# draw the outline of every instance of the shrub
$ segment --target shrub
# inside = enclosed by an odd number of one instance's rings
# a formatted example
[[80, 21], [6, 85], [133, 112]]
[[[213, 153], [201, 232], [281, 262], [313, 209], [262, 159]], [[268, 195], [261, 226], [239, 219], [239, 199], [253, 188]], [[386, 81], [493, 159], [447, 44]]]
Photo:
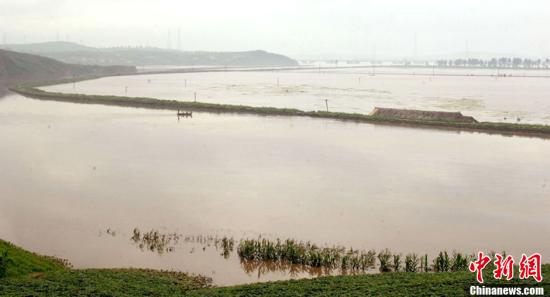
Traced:
[[434, 259], [434, 271], [439, 272], [446, 272], [450, 271], [451, 267], [451, 261], [446, 251], [442, 251], [444, 252], [440, 252], [438, 256]]
[[391, 272], [391, 266], [390, 261], [392, 256], [391, 252], [387, 249], [383, 250], [384, 251], [379, 252], [378, 257], [380, 264], [380, 272]]
[[393, 269], [395, 272], [399, 272], [401, 269], [401, 254], [395, 254], [397, 255], [393, 255]]
[[410, 254], [407, 254], [405, 258], [405, 272], [417, 272], [420, 259], [419, 260], [418, 256], [414, 253]]
[[421, 271], [426, 272], [430, 271], [429, 270], [428, 261], [428, 256], [427, 254], [425, 255], [421, 258]]
[[450, 270], [454, 272], [459, 271], [464, 271], [468, 269], [468, 264], [469, 260], [468, 256], [464, 255], [461, 253], [457, 252], [453, 252], [453, 256], [451, 260], [451, 265]]

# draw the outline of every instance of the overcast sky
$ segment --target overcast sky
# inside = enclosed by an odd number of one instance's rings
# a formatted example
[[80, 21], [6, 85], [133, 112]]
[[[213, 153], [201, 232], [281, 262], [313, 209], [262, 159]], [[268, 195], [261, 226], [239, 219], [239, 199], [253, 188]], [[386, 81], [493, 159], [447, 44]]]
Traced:
[[262, 49], [289, 55], [295, 58], [334, 58], [338, 59], [400, 57], [435, 57], [469, 53], [511, 54], [538, 57], [550, 57], [550, 1], [546, 0], [421, 0], [383, 0], [379, 1], [357, 0], [283, 0], [271, 1], [249, 0], [203, 0], [193, 1], [169, 0], [0, 0], [0, 32], [8, 43], [40, 42], [60, 39], [101, 47], [109, 46], [142, 45], [177, 48], [179, 30], [182, 50], [208, 50], [217, 51]]

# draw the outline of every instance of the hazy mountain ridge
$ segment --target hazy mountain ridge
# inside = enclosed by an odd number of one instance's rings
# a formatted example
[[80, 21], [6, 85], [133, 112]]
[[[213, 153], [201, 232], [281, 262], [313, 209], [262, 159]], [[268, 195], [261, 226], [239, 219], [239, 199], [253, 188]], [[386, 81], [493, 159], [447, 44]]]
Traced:
[[223, 52], [189, 51], [170, 50], [150, 47], [118, 47], [101, 49], [90, 47], [68, 42], [46, 42], [46, 43], [3, 45], [0, 48], [16, 51], [35, 54], [51, 58], [68, 63], [90, 65], [121, 65], [136, 66], [169, 65], [179, 66], [188, 65], [246, 66], [292, 66], [299, 65], [297, 61], [283, 55], [271, 53], [261, 50], [237, 52]]
[[126, 66], [103, 66], [81, 65], [67, 64], [50, 58], [29, 54], [4, 50], [0, 50], [0, 81], [7, 83], [43, 81], [77, 77], [106, 75], [127, 74], [135, 73], [137, 68]]

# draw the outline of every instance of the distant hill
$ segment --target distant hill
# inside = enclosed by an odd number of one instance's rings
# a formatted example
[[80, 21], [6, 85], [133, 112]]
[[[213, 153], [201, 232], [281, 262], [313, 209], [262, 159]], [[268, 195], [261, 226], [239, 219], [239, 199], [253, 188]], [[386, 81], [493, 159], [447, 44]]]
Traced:
[[124, 74], [136, 73], [135, 67], [121, 66], [101, 66], [83, 65], [67, 64], [50, 58], [34, 55], [4, 50], [0, 50], [0, 82], [7, 84], [22, 82], [26, 82], [55, 80], [67, 78], [89, 76]]
[[188, 51], [170, 50], [151, 47], [137, 47], [133, 48], [125, 47], [121, 47], [100, 49], [67, 42], [48, 42], [44, 43], [1, 45], [0, 48], [21, 52], [35, 54], [52, 58], [67, 63], [91, 65], [105, 65], [154, 66], [167, 65], [179, 66], [190, 65], [245, 66], [292, 66], [299, 65], [297, 61], [285, 56], [260, 50], [239, 52], [222, 52]]
[[97, 49], [74, 43], [68, 42], [45, 42], [41, 43], [22, 44], [4, 45], [0, 45], [0, 48], [14, 51], [34, 54], [47, 53], [45, 52], [54, 53], [60, 53], [80, 51], [98, 51]]

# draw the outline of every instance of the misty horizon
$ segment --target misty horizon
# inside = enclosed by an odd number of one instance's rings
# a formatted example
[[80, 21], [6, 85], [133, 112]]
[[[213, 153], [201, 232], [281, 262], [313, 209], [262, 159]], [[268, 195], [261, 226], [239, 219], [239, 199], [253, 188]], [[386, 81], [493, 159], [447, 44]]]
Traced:
[[550, 41], [544, 40], [545, 30], [550, 24], [550, 8], [542, 1], [530, 1], [528, 5], [516, 0], [503, 6], [501, 1], [465, 1], [458, 3], [435, 1], [423, 1], [413, 4], [406, 1], [345, 1], [337, 4], [326, 1], [281, 1], [268, 5], [245, 0], [232, 3], [217, 1], [203, 1], [198, 3], [164, 0], [151, 3], [144, 1], [58, 1], [32, 0], [18, 1], [4, 0], [0, 5], [2, 44], [22, 44], [55, 41], [66, 41], [93, 47], [153, 47], [191, 51], [239, 51], [262, 50], [285, 55], [297, 59], [354, 59], [361, 60], [409, 58], [414, 59], [480, 58], [503, 56], [513, 56], [539, 58], [550, 56]]

